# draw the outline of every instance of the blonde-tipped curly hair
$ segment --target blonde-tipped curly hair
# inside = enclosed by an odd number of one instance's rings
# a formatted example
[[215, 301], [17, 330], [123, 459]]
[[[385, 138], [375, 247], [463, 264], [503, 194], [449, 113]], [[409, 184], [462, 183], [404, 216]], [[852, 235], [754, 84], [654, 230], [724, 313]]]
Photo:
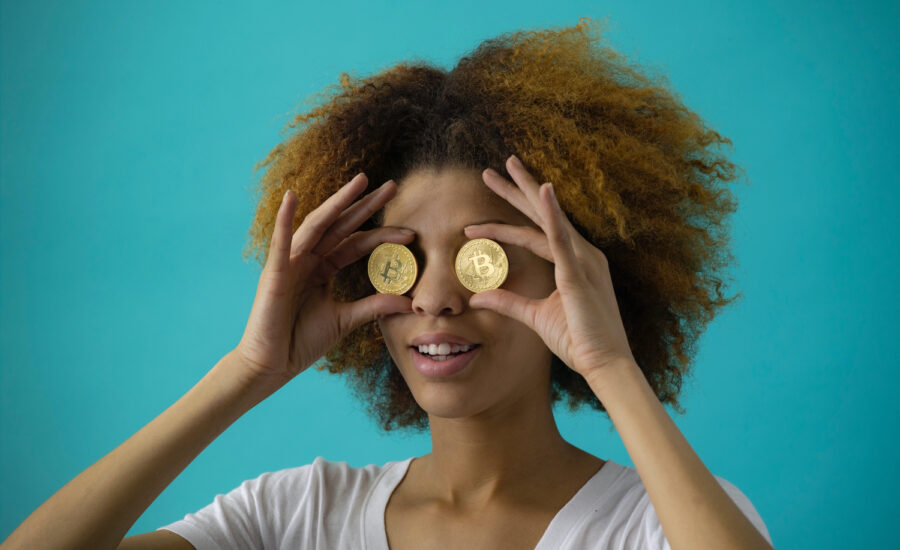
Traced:
[[[291, 188], [299, 200], [293, 227], [298, 227], [306, 215], [360, 171], [367, 173], [370, 191], [388, 179], [399, 181], [414, 168], [456, 166], [479, 170], [490, 166], [506, 177], [505, 159], [515, 153], [539, 181], [552, 181], [559, 200], [574, 226], [607, 256], [618, 305], [633, 355], [660, 401], [685, 414], [678, 400], [683, 378], [689, 373], [696, 340], [717, 311], [741, 295], [725, 299], [720, 271], [732, 261], [726, 215], [736, 210], [736, 200], [723, 183], [734, 180], [740, 168], [712, 149], [732, 142], [707, 126], [667, 88], [665, 76], [650, 78], [602, 41], [602, 24], [584, 17], [573, 27], [507, 33], [483, 42], [448, 71], [425, 62], [400, 63], [373, 76], [356, 79], [342, 72], [339, 83], [312, 97], [324, 100], [286, 126], [296, 130], [254, 167], [267, 167], [256, 188], [260, 198], [243, 258], [253, 253], [264, 266], [281, 198]], [[336, 344], [316, 368], [348, 375], [354, 393], [363, 400], [382, 430], [428, 428], [427, 414], [416, 402], [384, 344], [376, 322], [368, 322]], [[584, 379], [554, 356], [551, 368], [551, 403], [566, 396], [570, 411], [584, 404], [606, 412]], [[333, 280], [332, 293], [339, 300], [355, 300], [372, 293], [365, 258], [342, 270]], [[380, 226], [380, 213], [360, 227], [360, 231]]]

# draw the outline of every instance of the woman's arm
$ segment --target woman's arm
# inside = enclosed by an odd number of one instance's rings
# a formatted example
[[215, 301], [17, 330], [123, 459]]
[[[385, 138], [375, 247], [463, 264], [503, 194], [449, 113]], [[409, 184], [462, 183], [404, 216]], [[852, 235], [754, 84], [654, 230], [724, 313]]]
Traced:
[[177, 401], [128, 439], [65, 485], [31, 514], [0, 546], [1, 550], [24, 549], [70, 549], [74, 548], [115, 549], [138, 518], [170, 483], [180, 474], [195, 457], [242, 415], [277, 389], [250, 384], [239, 368], [233, 351], [223, 357], [199, 382]]
[[654, 394], [637, 364], [629, 360], [604, 367], [601, 375], [587, 381], [608, 412], [633, 461], [659, 519], [665, 536], [673, 550], [686, 549], [772, 549], [764, 537], [731, 499], [695, 452]]

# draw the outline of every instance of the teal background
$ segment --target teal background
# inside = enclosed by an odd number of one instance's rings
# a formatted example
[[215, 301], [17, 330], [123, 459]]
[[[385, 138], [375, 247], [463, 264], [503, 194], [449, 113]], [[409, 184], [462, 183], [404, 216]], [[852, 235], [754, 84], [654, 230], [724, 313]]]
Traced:
[[[176, 401], [239, 341], [252, 303], [261, 267], [240, 257], [255, 208], [251, 195], [252, 167], [281, 139], [280, 130], [302, 99], [334, 82], [344, 70], [366, 75], [408, 58], [426, 59], [447, 66], [484, 39], [515, 29], [576, 24], [579, 16], [611, 17], [610, 39], [619, 50], [664, 73], [686, 104], [735, 144], [732, 158], [745, 168], [750, 185], [734, 185], [741, 206], [733, 218], [735, 290], [745, 296], [713, 322], [700, 344], [695, 376], [684, 388], [686, 415], [673, 418], [710, 470], [734, 483], [749, 497], [767, 524], [777, 548], [900, 548], [898, 448], [897, 355], [891, 344], [898, 332], [898, 73], [900, 10], [896, 2], [692, 2], [455, 2], [440, 6], [417, 2], [292, 3], [284, 2], [3, 2], [0, 17], [2, 68], [0, 328], [0, 460], [0, 538], [4, 538], [42, 502]], [[128, 534], [150, 531], [207, 505], [217, 495], [260, 473], [310, 463], [317, 455], [359, 466], [428, 453], [430, 438], [380, 434], [340, 379], [309, 369], [236, 422], [192, 463], [138, 520]], [[619, 437], [600, 414], [558, 412], [564, 437], [602, 458], [633, 465]]]

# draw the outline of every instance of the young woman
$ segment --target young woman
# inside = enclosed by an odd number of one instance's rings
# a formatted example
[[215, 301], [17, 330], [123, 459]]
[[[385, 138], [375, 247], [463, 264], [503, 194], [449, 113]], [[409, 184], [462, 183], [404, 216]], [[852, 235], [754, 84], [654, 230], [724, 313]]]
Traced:
[[[771, 548], [767, 528], [746, 495], [726, 480], [710, 473], [665, 411], [663, 403], [675, 405], [694, 341], [717, 309], [726, 305], [717, 271], [729, 258], [722, 221], [735, 208], [730, 193], [715, 186], [734, 179], [735, 165], [706, 148], [729, 141], [707, 127], [662, 86], [625, 64], [613, 50], [597, 46], [596, 24], [586, 19], [571, 28], [514, 33], [485, 42], [450, 71], [405, 63], [360, 81], [342, 75], [340, 92], [293, 122], [298, 131], [268, 155], [251, 242], [264, 266], [247, 326], [239, 344], [180, 400], [42, 504], [9, 538], [2, 548], [362, 548], [384, 550], [435, 548], [669, 548], [680, 549]], [[330, 372], [346, 372], [384, 430], [408, 428], [430, 431], [433, 450], [424, 456], [359, 468], [324, 460], [250, 479], [197, 512], [150, 533], [122, 539], [134, 522], [174, 478], [235, 420], [323, 357]], [[582, 403], [608, 414], [635, 464], [635, 469], [593, 456], [562, 439], [551, 406], [565, 396], [572, 410]], [[462, 247], [478, 237], [495, 241], [507, 256], [507, 276], [500, 287], [474, 291], [464, 285], [454, 260]], [[402, 295], [374, 292], [365, 260], [381, 242], [405, 246], [417, 261], [411, 288]]]

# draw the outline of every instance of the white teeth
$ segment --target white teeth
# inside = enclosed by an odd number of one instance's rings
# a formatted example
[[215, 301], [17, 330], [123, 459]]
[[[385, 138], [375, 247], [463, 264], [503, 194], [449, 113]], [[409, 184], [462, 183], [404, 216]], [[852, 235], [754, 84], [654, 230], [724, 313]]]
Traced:
[[418, 351], [423, 354], [428, 354], [433, 356], [436, 358], [440, 357], [445, 358], [449, 355], [469, 351], [475, 347], [471, 345], [466, 345], [443, 343], [438, 344], [422, 345], [418, 345]]

